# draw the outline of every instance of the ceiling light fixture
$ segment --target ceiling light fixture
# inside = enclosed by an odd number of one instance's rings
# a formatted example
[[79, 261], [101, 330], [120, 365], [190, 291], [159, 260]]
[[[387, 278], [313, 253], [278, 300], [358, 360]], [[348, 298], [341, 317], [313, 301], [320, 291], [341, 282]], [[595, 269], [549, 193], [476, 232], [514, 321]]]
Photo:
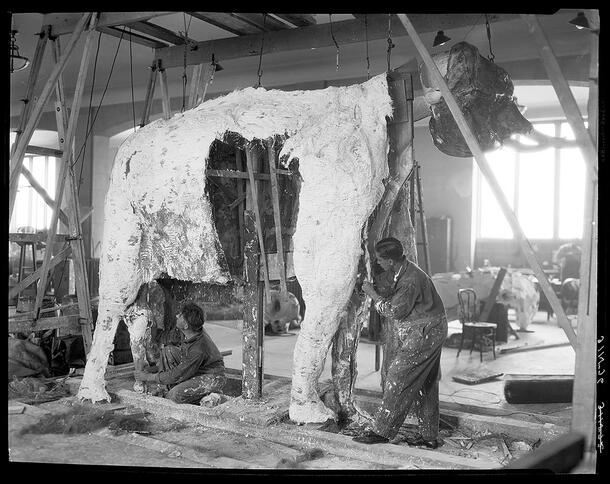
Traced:
[[452, 39], [447, 36], [446, 36], [442, 30], [441, 30], [439, 31], [438, 31], [434, 39], [433, 43], [433, 47], [441, 46], [445, 44]]
[[30, 63], [29, 59], [19, 54], [19, 48], [16, 43], [16, 39], [15, 37], [18, 32], [17, 30], [11, 30], [10, 53], [10, 74], [25, 69]]
[[569, 21], [569, 23], [576, 26], [576, 28], [581, 29], [589, 29], [590, 31], [590, 25], [583, 11], [580, 12], [578, 12], [576, 17]]

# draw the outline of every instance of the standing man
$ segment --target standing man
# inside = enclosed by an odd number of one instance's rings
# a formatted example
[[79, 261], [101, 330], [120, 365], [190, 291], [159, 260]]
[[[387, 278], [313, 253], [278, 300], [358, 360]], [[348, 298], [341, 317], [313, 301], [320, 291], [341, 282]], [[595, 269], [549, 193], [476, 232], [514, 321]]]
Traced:
[[176, 317], [176, 327], [184, 334], [184, 340], [180, 346], [169, 345], [162, 347], [160, 360], [161, 370], [155, 373], [135, 370], [134, 374], [137, 381], [154, 382], [170, 388], [165, 397], [179, 403], [190, 403], [197, 404], [204, 396], [221, 390], [226, 382], [224, 362], [221, 353], [203, 327], [204, 321], [204, 312], [199, 306], [193, 303], [186, 303]]
[[420, 435], [407, 441], [410, 445], [423, 445], [434, 449], [438, 446], [439, 408], [438, 382], [440, 378], [440, 360], [442, 347], [447, 335], [447, 322], [443, 304], [431, 280], [419, 267], [404, 256], [402, 244], [396, 239], [391, 237], [380, 240], [375, 246], [377, 262], [393, 280], [393, 287], [382, 297], [371, 282], [363, 282], [363, 290], [373, 299], [376, 309], [386, 320], [386, 351], [388, 355], [382, 402], [370, 430], [352, 440], [368, 444], [388, 442], [396, 436], [412, 405], [416, 401]]

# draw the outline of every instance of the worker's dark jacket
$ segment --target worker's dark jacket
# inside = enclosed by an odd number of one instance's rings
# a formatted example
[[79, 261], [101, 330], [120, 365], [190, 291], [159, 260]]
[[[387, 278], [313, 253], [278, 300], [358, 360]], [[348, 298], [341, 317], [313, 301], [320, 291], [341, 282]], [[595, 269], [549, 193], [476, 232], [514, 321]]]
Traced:
[[202, 329], [201, 333], [196, 335], [182, 343], [180, 347], [180, 363], [169, 370], [158, 373], [158, 381], [163, 384], [168, 385], [174, 385], [200, 375], [207, 374], [223, 375], [225, 369], [222, 355], [206, 331]]

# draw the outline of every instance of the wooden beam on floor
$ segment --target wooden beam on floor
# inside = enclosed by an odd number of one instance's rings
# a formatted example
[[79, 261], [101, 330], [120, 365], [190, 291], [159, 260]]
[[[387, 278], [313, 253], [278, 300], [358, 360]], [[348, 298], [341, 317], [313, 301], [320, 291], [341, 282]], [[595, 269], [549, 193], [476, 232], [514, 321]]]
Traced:
[[[598, 414], [596, 386], [602, 376], [604, 366], [598, 367], [599, 356], [604, 357], [603, 349], [606, 345], [602, 335], [598, 340], [597, 327], [598, 322], [597, 311], [598, 245], [599, 228], [598, 223], [598, 183], [591, 177], [587, 177], [585, 188], [585, 210], [580, 272], [580, 282], [578, 306], [577, 344], [575, 364], [575, 377], [572, 416], [572, 429], [585, 436], [585, 450], [594, 461], [596, 457], [596, 429], [603, 416]], [[589, 134], [597, 151], [598, 146], [599, 102], [598, 82], [599, 72], [599, 36], [590, 31], [591, 45], [591, 55], [588, 109]], [[586, 14], [592, 29], [599, 31], [600, 21], [598, 10], [588, 10]]]
[[570, 433], [559, 437], [553, 441], [542, 445], [534, 451], [514, 460], [505, 467], [505, 469], [540, 469], [549, 471], [554, 473], [567, 474], [579, 464], [582, 460], [584, 455], [585, 439], [582, 434], [575, 432]]
[[[101, 12], [99, 15], [98, 27], [107, 27], [121, 25], [126, 25], [130, 23], [149, 20], [156, 17], [170, 14], [174, 14], [177, 12], [154, 12]], [[50, 25], [52, 35], [61, 35], [71, 33], [74, 31], [79, 19], [84, 14], [80, 13], [48, 13], [43, 18], [43, 25]]]
[[[330, 23], [264, 33], [265, 34], [263, 54], [267, 55], [275, 53], [316, 48], [330, 47], [335, 45], [330, 33]], [[187, 52], [187, 65], [210, 61], [213, 52], [220, 61], [260, 55], [262, 33], [253, 33], [238, 37], [212, 40], [195, 43], [196, 49]], [[415, 14], [412, 16], [414, 24], [420, 32], [435, 32], [439, 30], [448, 30], [471, 26], [481, 19], [480, 14]], [[365, 32], [361, 21], [355, 19], [333, 22], [333, 35], [339, 45], [365, 42]], [[182, 66], [184, 61], [184, 49], [179, 46], [158, 49], [155, 54], [156, 58], [161, 59], [166, 68]], [[368, 22], [368, 41], [387, 39], [388, 23], [387, 16], [382, 15]], [[392, 38], [407, 36], [405, 29], [397, 18], [393, 16], [391, 22]], [[490, 14], [490, 22], [509, 21], [519, 18], [517, 14]]]
[[335, 455], [346, 458], [410, 469], [490, 469], [501, 467], [497, 461], [487, 460], [483, 457], [473, 459], [452, 455], [445, 452], [400, 445], [388, 444], [368, 445], [354, 442], [350, 436], [317, 430], [307, 426], [298, 426], [281, 423], [264, 427], [247, 422], [211, 416], [209, 410], [199, 406], [178, 404], [166, 399], [139, 394], [130, 390], [121, 389], [115, 392], [120, 402], [138, 407], [159, 416], [170, 417], [189, 424], [196, 424], [224, 431], [240, 433], [290, 446], [299, 446], [308, 445], [322, 448]]
[[522, 14], [521, 16], [527, 25], [529, 32], [537, 45], [539, 50], [541, 59], [550, 79], [568, 121], [572, 129], [576, 139], [583, 153], [583, 157], [589, 170], [589, 174], [596, 182], [598, 177], [597, 160], [597, 149], [592, 140], [591, 135], [587, 130], [577, 104], [568, 83], [562, 73], [561, 69], [550, 44], [535, 14]]
[[522, 249], [524, 255], [557, 317], [558, 324], [565, 332], [572, 347], [576, 348], [576, 335], [556, 294], [550, 284], [536, 257], [535, 253], [529, 241], [522, 230], [520, 223], [508, 202], [471, 128], [465, 118], [457, 102], [448, 87], [436, 64], [429, 53], [409, 19], [405, 14], [397, 14], [407, 30], [415, 46], [432, 76], [435, 85], [440, 88], [442, 95], [479, 167], [487, 182]]

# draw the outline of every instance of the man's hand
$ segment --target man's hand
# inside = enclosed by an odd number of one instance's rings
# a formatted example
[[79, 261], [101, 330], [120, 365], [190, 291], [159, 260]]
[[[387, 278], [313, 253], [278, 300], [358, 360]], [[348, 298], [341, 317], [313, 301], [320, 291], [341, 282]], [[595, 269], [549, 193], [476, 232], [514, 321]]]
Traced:
[[141, 381], [156, 381], [157, 377], [157, 373], [149, 373], [145, 371], [139, 370], [134, 370], [134, 376], [136, 380]]
[[377, 299], [379, 297], [372, 283], [368, 281], [364, 281], [362, 284], [362, 290], [373, 299]]

